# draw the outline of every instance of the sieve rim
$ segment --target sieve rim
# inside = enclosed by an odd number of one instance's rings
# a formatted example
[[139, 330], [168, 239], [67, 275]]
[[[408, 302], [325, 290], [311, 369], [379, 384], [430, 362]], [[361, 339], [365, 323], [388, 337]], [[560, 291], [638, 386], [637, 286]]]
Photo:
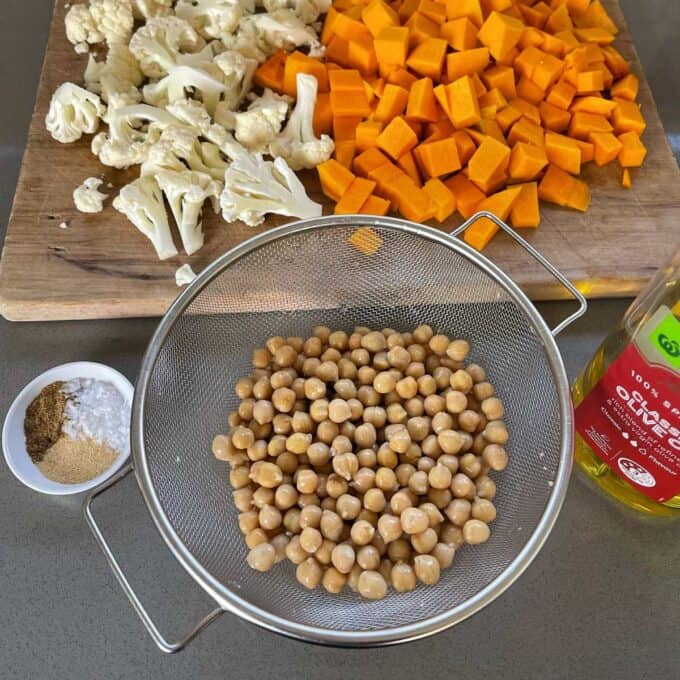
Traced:
[[[571, 469], [574, 433], [573, 412], [566, 370], [552, 332], [534, 305], [514, 281], [494, 263], [459, 239], [436, 229], [396, 218], [352, 215], [313, 218], [292, 222], [255, 236], [226, 252], [205, 269], [173, 302], [161, 320], [150, 341], [142, 362], [133, 399], [131, 430], [131, 449], [137, 483], [156, 527], [170, 550], [186, 571], [221, 608], [268, 630], [304, 641], [336, 646], [367, 647], [396, 644], [423, 638], [447, 629], [473, 615], [505, 592], [532, 562], [549, 536], [565, 499]], [[473, 596], [439, 615], [391, 628], [362, 631], [335, 630], [299, 623], [276, 615], [245, 600], [210, 574], [197, 560], [177, 534], [162, 508], [152, 480], [144, 446], [144, 420], [147, 392], [158, 354], [175, 323], [200, 292], [225, 269], [260, 247], [294, 234], [340, 226], [367, 226], [411, 233], [451, 248], [481, 269], [506, 291], [526, 316], [545, 349], [559, 400], [561, 432], [559, 462], [551, 491], [540, 519], [521, 551], [499, 575]]]

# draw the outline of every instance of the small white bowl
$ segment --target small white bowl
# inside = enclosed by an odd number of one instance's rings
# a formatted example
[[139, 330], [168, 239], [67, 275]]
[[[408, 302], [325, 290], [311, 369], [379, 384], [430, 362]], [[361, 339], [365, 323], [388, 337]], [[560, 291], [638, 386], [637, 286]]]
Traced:
[[131, 407], [134, 388], [128, 379], [115, 369], [95, 362], [72, 362], [55, 367], [41, 374], [24, 387], [15, 399], [7, 413], [2, 433], [2, 444], [6, 461], [10, 469], [19, 480], [29, 487], [39, 492], [52, 495], [67, 495], [80, 493], [92, 489], [113, 475], [124, 463], [128, 455], [122, 452], [109, 468], [100, 475], [85, 482], [74, 484], [63, 484], [47, 479], [33, 462], [26, 449], [24, 430], [25, 413], [32, 400], [48, 385], [56, 381], [67, 381], [77, 378], [90, 378], [110, 382], [119, 390]]

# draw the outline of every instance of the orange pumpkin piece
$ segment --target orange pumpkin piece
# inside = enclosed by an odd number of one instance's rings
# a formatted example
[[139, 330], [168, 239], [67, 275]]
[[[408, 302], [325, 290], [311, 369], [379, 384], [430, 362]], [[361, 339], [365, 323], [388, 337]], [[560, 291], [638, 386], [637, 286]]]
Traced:
[[605, 116], [596, 114], [592, 114], [584, 112], [575, 112], [572, 117], [569, 129], [569, 136], [585, 140], [587, 141], [591, 132], [612, 132], [613, 128]]
[[575, 37], [582, 43], [593, 43], [602, 46], [610, 45], [615, 39], [615, 35], [602, 28], [596, 27], [584, 28], [574, 30]]
[[481, 120], [478, 101], [470, 76], [463, 76], [446, 86], [446, 91], [449, 108], [449, 116], [454, 126], [458, 129], [468, 127], [477, 123]]
[[624, 166], [622, 173], [621, 184], [624, 188], [629, 189], [632, 187], [632, 180], [630, 172], [628, 168]]
[[609, 117], [616, 107], [617, 103], [599, 96], [587, 96], [576, 98], [569, 109], [573, 113], [578, 111], [602, 115]]
[[562, 132], [568, 129], [571, 118], [571, 113], [548, 103], [546, 100], [539, 103], [539, 110], [541, 115], [541, 119], [543, 127], [554, 132]]
[[474, 154], [476, 150], [476, 145], [466, 130], [459, 130], [452, 133], [451, 137], [456, 143], [459, 159], [462, 166], [467, 166], [470, 159]]
[[524, 184], [518, 185], [522, 189], [514, 202], [511, 209], [510, 218], [511, 223], [514, 228], [537, 228], [540, 224], [541, 219], [538, 195], [538, 186], [536, 182], [532, 182]]
[[564, 44], [563, 53], [567, 54], [575, 49], [577, 49], [581, 44], [572, 31], [569, 30], [559, 31], [553, 36]]
[[392, 203], [395, 203], [398, 195], [392, 193], [391, 188], [393, 186], [395, 179], [406, 174], [393, 163], [388, 161], [375, 167], [368, 172], [368, 178], [376, 182], [376, 193], [391, 200]]
[[479, 124], [480, 129], [484, 135], [491, 137], [496, 140], [505, 145], [507, 145], [507, 141], [500, 127], [494, 118], [482, 118]]
[[334, 210], [335, 214], [354, 214], [358, 213], [360, 209], [376, 187], [376, 182], [360, 177], [355, 177], [336, 205]]
[[330, 93], [319, 93], [316, 100], [313, 118], [313, 127], [315, 135], [319, 136], [323, 134], [331, 134], [333, 125], [333, 115], [330, 103]]
[[297, 97], [297, 88], [296, 81], [298, 72], [312, 75], [316, 77], [318, 85], [318, 92], [328, 92], [329, 87], [328, 74], [325, 64], [318, 59], [312, 58], [298, 51], [290, 53], [285, 61], [284, 74], [284, 93], [292, 97]]
[[513, 68], [508, 66], [495, 65], [488, 68], [481, 74], [481, 78], [489, 90], [498, 89], [508, 101], [517, 97], [516, 90], [515, 77]]
[[574, 139], [574, 141], [579, 147], [581, 151], [581, 164], [583, 165], [594, 160], [594, 146], [592, 143], [577, 139]]
[[440, 25], [446, 21], [446, 5], [436, 0], [419, 0], [419, 1], [416, 11], [422, 14], [426, 17]]
[[547, 103], [563, 109], [568, 110], [572, 103], [573, 99], [576, 94], [576, 88], [572, 85], [564, 80], [560, 80], [551, 89], [546, 99]]
[[325, 57], [327, 61], [335, 63], [346, 68], [349, 64], [348, 58], [349, 48], [349, 42], [338, 36], [334, 35], [330, 40], [325, 51]]
[[398, 196], [397, 205], [401, 214], [407, 219], [420, 223], [424, 222], [433, 217], [435, 213], [436, 207], [426, 192], [421, 188], [408, 176], [403, 175], [394, 180], [391, 188]]
[[523, 23], [515, 18], [493, 11], [488, 17], [480, 29], [478, 36], [478, 40], [484, 45], [488, 47], [491, 54], [496, 60], [500, 59], [510, 51], [519, 41], [524, 29]]
[[389, 200], [384, 199], [378, 196], [370, 195], [366, 200], [359, 210], [359, 214], [367, 214], [371, 215], [384, 216], [388, 214], [391, 205]]
[[393, 26], [388, 26], [381, 31], [375, 39], [374, 45], [379, 65], [382, 67], [397, 66], [405, 66], [408, 52], [409, 42], [409, 31], [408, 27]]
[[369, 227], [365, 226], [357, 229], [353, 232], [349, 239], [350, 243], [364, 254], [369, 256], [374, 254], [381, 247], [383, 240], [381, 236], [374, 230]]
[[323, 45], [327, 46], [334, 35], [334, 24], [339, 14], [338, 10], [334, 6], [329, 7], [320, 36], [320, 40]]
[[624, 57], [612, 46], [607, 46], [602, 48], [602, 52], [606, 66], [616, 79], [621, 78], [630, 73], [630, 66]]
[[440, 224], [446, 220], [456, 209], [456, 201], [455, 197], [448, 187], [439, 178], [431, 178], [424, 184], [423, 188], [430, 198], [435, 207], [435, 212], [434, 216]]
[[513, 124], [519, 120], [522, 116], [521, 112], [511, 105], [509, 105], [497, 112], [496, 121], [505, 135]]
[[435, 141], [446, 138], [453, 135], [455, 131], [455, 129], [448, 118], [444, 118], [433, 123], [428, 123], [426, 127], [424, 141]]
[[522, 76], [517, 84], [517, 96], [529, 102], [535, 106], [545, 98], [545, 91], [538, 86], [530, 79]]
[[496, 190], [506, 181], [511, 151], [506, 145], [493, 138], [486, 136], [481, 143], [468, 163], [469, 179], [479, 187], [484, 193], [488, 194]]
[[514, 181], [528, 182], [537, 178], [542, 170], [548, 165], [548, 158], [544, 149], [540, 147], [522, 142], [518, 142], [513, 148], [511, 153], [508, 171], [510, 179]]
[[409, 92], [405, 89], [399, 86], [392, 84], [386, 84], [373, 116], [375, 120], [385, 122], [389, 121], [403, 113], [409, 99]]
[[429, 38], [418, 45], [412, 50], [406, 62], [408, 67], [413, 71], [418, 74], [425, 77], [429, 77], [435, 80], [440, 81], [447, 48], [447, 44], [445, 40], [440, 38]]
[[361, 91], [331, 91], [330, 96], [331, 107], [333, 111], [333, 116], [350, 116], [365, 117], [369, 115], [371, 111], [367, 96], [362, 84]]
[[[509, 188], [492, 195], [482, 201], [476, 210], [491, 212], [501, 220], [507, 220], [513, 205], [522, 191], [521, 186]], [[500, 228], [490, 218], [482, 217], [474, 222], [464, 233], [463, 237], [465, 242], [480, 251], [485, 248]]]
[[382, 0], [371, 0], [362, 10], [362, 20], [368, 29], [374, 37], [378, 36], [383, 29], [392, 26], [400, 26], [400, 21], [399, 16], [395, 10]]
[[410, 48], [418, 45], [430, 38], [437, 38], [440, 34], [440, 28], [439, 24], [425, 16], [419, 12], [414, 12], [405, 24], [409, 29], [409, 38]]
[[613, 22], [604, 8], [600, 0], [593, 0], [585, 11], [574, 16], [574, 24], [580, 28], [584, 28], [597, 27], [602, 28], [613, 34], [619, 33], [615, 23]]
[[348, 169], [352, 167], [352, 162], [356, 152], [356, 147], [355, 142], [352, 138], [347, 140], [335, 141], [334, 157], [337, 161]]
[[581, 150], [574, 140], [566, 136], [552, 132], [547, 132], [545, 136], [545, 151], [549, 162], [559, 168], [571, 174], [579, 175], [581, 167]]
[[639, 90], [639, 79], [633, 74], [628, 74], [616, 82], [611, 88], [611, 93], [612, 97], [634, 101], [636, 100]]
[[432, 78], [423, 78], [416, 81], [408, 94], [408, 98], [406, 110], [406, 119], [413, 120], [424, 122], [436, 122], [439, 118], [440, 112], [434, 95]]
[[538, 186], [539, 198], [555, 204], [584, 212], [588, 209], [590, 201], [590, 191], [587, 184], [553, 165], [549, 165], [548, 169]]
[[356, 136], [356, 127], [361, 121], [361, 117], [351, 116], [333, 116], [333, 138], [335, 142], [348, 141], [354, 141]]
[[562, 3], [555, 8], [548, 18], [544, 27], [545, 31], [553, 34], [560, 31], [569, 30], [574, 27], [566, 3]]
[[375, 147], [371, 147], [358, 155], [353, 159], [352, 169], [357, 176], [368, 177], [370, 172], [376, 168], [389, 162], [389, 160], [380, 150]]
[[547, 56], [547, 54], [533, 45], [529, 45], [521, 51], [514, 63], [514, 70], [521, 76], [528, 78], [532, 78], [534, 72], [539, 63]]
[[408, 151], [397, 160], [397, 166], [402, 170], [415, 182], [417, 186], [421, 186], [422, 183], [420, 174], [412, 151]]
[[334, 17], [332, 30], [335, 35], [347, 41], [363, 36], [370, 38], [371, 34], [369, 30], [359, 19], [361, 16], [361, 8], [359, 8], [357, 14], [357, 18], [352, 18], [348, 12], [343, 13], [339, 13]]
[[333, 200], [338, 201], [348, 189], [355, 178], [354, 174], [340, 163], [334, 159], [330, 159], [316, 166], [324, 194]]
[[418, 137], [401, 115], [393, 118], [377, 138], [377, 145], [391, 157], [396, 160], [416, 146], [418, 142]]
[[445, 113], [449, 120], [451, 120], [451, 110], [448, 90], [447, 86], [443, 85], [438, 85], [433, 88], [433, 93], [437, 102], [444, 113]]
[[440, 34], [454, 50], [462, 51], [472, 49], [476, 47], [478, 43], [477, 37], [479, 29], [472, 23], [468, 17], [463, 17], [446, 22], [441, 27]]
[[576, 80], [576, 89], [578, 94], [582, 94], [604, 90], [604, 77], [602, 71], [598, 70], [593, 70], [591, 71], [578, 72]]
[[401, 22], [404, 23], [417, 11], [419, 0], [398, 0], [392, 3], [399, 16]]
[[618, 100], [617, 105], [612, 114], [612, 122], [614, 127], [614, 131], [618, 134], [626, 132], [635, 132], [640, 135], [646, 130], [646, 123], [640, 111], [639, 107], [635, 102], [626, 100]]
[[542, 30], [551, 12], [550, 7], [543, 2], [539, 2], [531, 6], [524, 4], [519, 4], [518, 6], [526, 24]]
[[397, 85], [409, 91], [410, 89], [417, 80], [416, 76], [411, 73], [405, 68], [394, 68], [388, 73], [386, 79], [389, 84]]
[[284, 50], [279, 50], [258, 67], [255, 72], [253, 77], [254, 83], [263, 88], [268, 88], [282, 94], [284, 90], [284, 76], [287, 54]]
[[358, 70], [350, 69], [333, 69], [328, 74], [328, 81], [331, 92], [335, 91], [340, 92], [364, 92], [364, 82], [361, 75]]
[[564, 68], [564, 62], [551, 54], [546, 53], [536, 66], [530, 78], [538, 87], [544, 91], [557, 82]]
[[516, 98], [509, 103], [522, 113], [522, 115], [532, 122], [537, 125], [541, 125], [541, 118], [539, 109], [534, 105], [527, 101], [519, 97]]
[[454, 139], [449, 138], [441, 140], [418, 145], [414, 150], [414, 155], [420, 169], [427, 178], [440, 177], [456, 171], [461, 168], [461, 164], [458, 154], [458, 149]]
[[489, 48], [483, 47], [461, 52], [449, 53], [446, 58], [447, 70], [447, 76], [450, 81], [454, 81], [465, 75], [482, 72], [488, 66], [490, 58]]
[[590, 134], [590, 140], [594, 147], [594, 157], [595, 163], [599, 166], [603, 166], [611, 162], [618, 157], [624, 145], [611, 133], [595, 132]]
[[357, 125], [355, 135], [356, 151], [361, 152], [377, 146], [377, 138], [382, 129], [382, 124], [380, 121], [370, 120], [365, 120]]
[[377, 56], [374, 47], [373, 39], [362, 35], [348, 42], [348, 46], [347, 61], [348, 65], [359, 70], [363, 76], [369, 77], [373, 75], [377, 72], [378, 68]]
[[524, 116], [522, 116], [511, 128], [507, 137], [508, 143], [512, 146], [519, 142], [529, 143], [543, 148], [545, 142], [543, 129]]
[[635, 132], [628, 132], [621, 134], [618, 138], [622, 146], [618, 157], [620, 165], [625, 168], [630, 167], [638, 167], [642, 165], [647, 154], [647, 150], [640, 138]]
[[459, 213], [464, 219], [468, 219], [477, 211], [477, 207], [487, 197], [474, 183], [459, 173], [444, 182], [447, 187], [453, 194], [456, 200], [456, 208]]
[[505, 108], [508, 104], [506, 99], [499, 89], [494, 88], [487, 91], [486, 93], [479, 97], [480, 110], [489, 107], [495, 107], [495, 110], [493, 114], [495, 116], [497, 111]]
[[446, 15], [449, 20], [453, 20], [464, 17], [469, 19], [477, 28], [481, 27], [483, 20], [483, 11], [479, 0], [446, 0]]

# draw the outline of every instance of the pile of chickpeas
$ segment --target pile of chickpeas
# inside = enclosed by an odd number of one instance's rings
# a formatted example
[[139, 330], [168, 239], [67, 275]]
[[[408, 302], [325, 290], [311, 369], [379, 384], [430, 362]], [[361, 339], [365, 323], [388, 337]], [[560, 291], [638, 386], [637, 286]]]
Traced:
[[357, 327], [351, 334], [319, 325], [308, 339], [273, 337], [253, 353], [251, 376], [238, 379], [235, 390], [241, 404], [229, 417], [230, 434], [214, 437], [213, 455], [230, 464], [230, 480], [240, 528], [250, 551], [246, 560], [253, 569], [265, 572], [286, 558], [295, 564], [298, 582], [312, 590], [321, 584], [329, 593], [339, 593], [346, 585], [367, 599], [383, 599], [390, 585], [398, 592], [412, 591], [418, 583], [433, 585], [439, 581], [441, 570], [450, 566], [459, 547], [487, 542], [496, 511], [493, 501], [497, 486], [488, 473], [506, 468], [508, 432], [503, 420], [504, 408], [482, 366], [466, 362], [470, 348], [468, 341], [434, 333], [431, 327], [423, 324], [410, 333]]

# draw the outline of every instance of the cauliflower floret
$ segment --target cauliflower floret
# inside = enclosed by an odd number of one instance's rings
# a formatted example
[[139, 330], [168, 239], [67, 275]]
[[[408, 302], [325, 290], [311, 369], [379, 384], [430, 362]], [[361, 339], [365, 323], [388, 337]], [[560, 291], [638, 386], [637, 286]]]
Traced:
[[184, 264], [177, 269], [175, 273], [175, 281], [177, 286], [180, 287], [190, 284], [197, 276], [189, 264]]
[[263, 0], [262, 4], [265, 10], [270, 13], [280, 9], [291, 9], [305, 24], [310, 25], [317, 21], [320, 16], [327, 13], [332, 3], [332, 0]]
[[[99, 133], [92, 140], [92, 152], [97, 155], [103, 164], [118, 168], [126, 168], [132, 165], [144, 162], [152, 145], [157, 142], [163, 129], [173, 124], [178, 123], [177, 119], [165, 110], [143, 104], [139, 104], [114, 110], [109, 117], [109, 133]], [[142, 128], [146, 125], [147, 129]]]
[[154, 178], [149, 176], [142, 176], [121, 189], [118, 195], [113, 201], [113, 207], [127, 217], [137, 229], [151, 241], [157, 253], [158, 257], [162, 260], [175, 256], [178, 252], [173, 241], [161, 190]]
[[109, 195], [98, 190], [104, 181], [96, 177], [89, 177], [84, 180], [82, 184], [75, 189], [73, 193], [73, 198], [76, 209], [84, 213], [100, 213], [103, 209], [103, 202]]
[[206, 46], [204, 41], [187, 21], [174, 16], [160, 16], [151, 19], [137, 30], [132, 37], [129, 45], [130, 49], [139, 62], [143, 73], [150, 78], [161, 78], [177, 65], [194, 65], [212, 61], [214, 54], [211, 46]]
[[280, 9], [270, 13], [260, 13], [247, 16], [242, 19], [239, 25], [239, 33], [243, 32], [249, 41], [254, 39], [258, 48], [268, 55], [275, 53], [279, 49], [290, 50], [305, 45], [312, 50], [318, 50], [321, 45], [316, 31], [307, 25], [290, 9]]
[[98, 130], [100, 119], [104, 114], [106, 108], [102, 103], [99, 96], [72, 83], [67, 82], [59, 86], [52, 96], [49, 109], [45, 119], [45, 124], [52, 137], [62, 143], [70, 143], [80, 139], [83, 133], [93, 134]]
[[334, 149], [334, 141], [327, 135], [321, 135], [320, 139], [315, 136], [313, 126], [313, 118], [316, 100], [318, 84], [314, 76], [298, 72], [296, 79], [297, 89], [297, 102], [285, 128], [277, 138], [269, 144], [270, 155], [284, 157], [293, 170], [299, 170], [305, 168], [312, 168], [329, 159]]
[[134, 22], [130, 0], [90, 0], [90, 13], [98, 29], [104, 36], [109, 45], [117, 43], [128, 43], [130, 39]]
[[200, 249], [205, 241], [200, 220], [204, 202], [209, 198], [217, 201], [223, 187], [222, 183], [205, 174], [186, 170], [182, 172], [170, 171], [161, 171], [157, 173], [155, 178], [170, 206], [171, 211], [175, 219], [186, 254], [191, 255]]
[[65, 29], [67, 38], [73, 45], [80, 45], [84, 43], [94, 44], [102, 42], [105, 38], [104, 34], [100, 31], [90, 11], [89, 7], [85, 4], [75, 4], [70, 7], [65, 17]]
[[237, 27], [241, 18], [247, 11], [239, 0], [178, 0], [175, 10], [177, 16], [188, 21], [196, 29], [199, 34], [208, 39], [219, 39], [228, 37]]
[[213, 120], [202, 103], [193, 99], [181, 99], [168, 105], [166, 109], [180, 121], [185, 124], [194, 128], [200, 132], [200, 135], [219, 147], [221, 147], [233, 140], [225, 128], [220, 124], [213, 123]]
[[279, 95], [266, 88], [262, 96], [253, 100], [246, 111], [236, 112], [225, 110], [222, 102], [218, 106], [215, 116], [217, 122], [229, 129], [234, 131], [236, 140], [251, 151], [265, 152], [269, 143], [273, 141], [279, 133], [289, 110], [290, 97]]
[[220, 99], [228, 89], [222, 81], [222, 72], [212, 64], [205, 64], [204, 68], [182, 65], [173, 67], [167, 75], [157, 82], [145, 85], [143, 89], [143, 97], [144, 101], [155, 106], [163, 107], [171, 103], [184, 99], [190, 93], [200, 98], [208, 113], [213, 114]]
[[132, 0], [132, 5], [133, 15], [135, 19], [140, 20], [148, 19], [157, 16], [164, 16], [172, 14], [172, 8], [173, 0]]
[[225, 91], [222, 98], [225, 106], [232, 110], [237, 109], [252, 86], [253, 77], [257, 66], [257, 61], [234, 50], [228, 50], [216, 56], [214, 60], [215, 64], [222, 70], [225, 87]]
[[265, 214], [270, 213], [303, 218], [320, 216], [322, 211], [321, 205], [313, 202], [306, 194], [304, 186], [282, 158], [277, 158], [273, 161], [267, 161], [259, 154], [243, 154], [232, 162], [225, 174], [225, 187], [220, 197], [220, 203], [225, 221], [230, 222], [240, 220], [250, 226], [256, 226], [264, 221]]

